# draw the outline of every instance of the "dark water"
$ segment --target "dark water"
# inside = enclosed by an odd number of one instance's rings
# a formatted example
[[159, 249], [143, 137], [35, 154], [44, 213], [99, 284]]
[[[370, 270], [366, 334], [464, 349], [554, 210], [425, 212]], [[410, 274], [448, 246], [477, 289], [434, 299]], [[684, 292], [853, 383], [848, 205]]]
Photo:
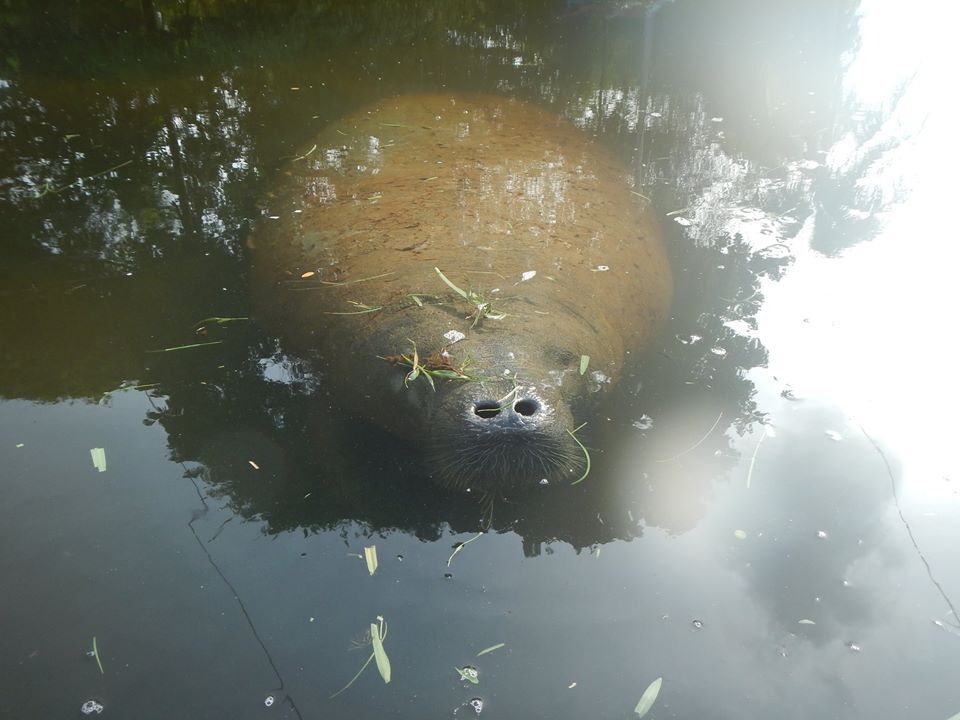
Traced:
[[[652, 718], [947, 718], [960, 711], [955, 675], [960, 653], [960, 475], [954, 450], [956, 249], [948, 221], [958, 160], [954, 85], [956, 10], [931, 2], [907, 9], [882, 2], [422, 2], [178, 3], [8, 3], [0, 13], [0, 207], [4, 229], [0, 259], [0, 717], [73, 718], [87, 699], [104, 704], [103, 717], [463, 718], [475, 697], [490, 718], [629, 718], [648, 683], [664, 678]], [[491, 92], [548, 106], [618, 153], [662, 218], [676, 279], [674, 314], [658, 345], [635, 359], [616, 394], [583, 432], [595, 466], [583, 485], [493, 501], [491, 528], [447, 562], [455, 544], [475, 537], [490, 519], [490, 505], [425, 484], [417, 449], [347, 418], [325, 400], [327, 386], [345, 379], [297, 361], [256, 320], [195, 326], [209, 317], [251, 317], [246, 238], [279, 167], [329, 121], [390, 93], [440, 90]], [[393, 680], [386, 686], [372, 663], [348, 690], [332, 699], [371, 654], [362, 634], [383, 616]], [[376, 545], [380, 567], [371, 578], [359, 554]], [[455, 667], [477, 667], [480, 684], [462, 682]], [[91, 448], [104, 448], [106, 472], [92, 466]], [[160, 354], [154, 350], [216, 341], [221, 343]], [[95, 636], [103, 672], [87, 653]]]

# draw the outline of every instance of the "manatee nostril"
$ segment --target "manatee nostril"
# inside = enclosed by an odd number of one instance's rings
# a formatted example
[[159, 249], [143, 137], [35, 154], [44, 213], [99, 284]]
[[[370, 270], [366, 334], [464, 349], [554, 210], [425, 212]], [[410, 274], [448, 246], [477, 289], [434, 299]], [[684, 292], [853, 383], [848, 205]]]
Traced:
[[481, 418], [492, 418], [499, 414], [502, 408], [496, 401], [482, 401], [475, 404], [474, 409], [474, 413]]
[[515, 403], [514, 409], [518, 414], [526, 416], [531, 416], [536, 413], [539, 408], [539, 403], [532, 399], [522, 399]]

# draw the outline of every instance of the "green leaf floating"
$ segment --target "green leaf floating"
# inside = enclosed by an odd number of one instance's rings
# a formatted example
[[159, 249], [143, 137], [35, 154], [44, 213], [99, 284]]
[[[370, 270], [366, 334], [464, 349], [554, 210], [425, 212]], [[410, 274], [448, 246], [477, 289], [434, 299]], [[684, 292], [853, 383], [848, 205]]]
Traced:
[[655, 702], [661, 688], [662, 682], [662, 677], [658, 677], [645, 690], [637, 704], [634, 710], [639, 718], [643, 718], [649, 711]]

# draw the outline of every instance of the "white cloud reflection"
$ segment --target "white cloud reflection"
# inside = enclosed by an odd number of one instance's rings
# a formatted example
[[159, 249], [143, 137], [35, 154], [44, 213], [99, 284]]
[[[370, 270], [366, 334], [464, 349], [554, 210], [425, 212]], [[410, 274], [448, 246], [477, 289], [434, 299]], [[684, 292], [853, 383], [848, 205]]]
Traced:
[[955, 128], [958, 106], [952, 75], [960, 64], [954, 33], [959, 6], [929, 0], [907, 10], [882, 0], [864, 1], [859, 18], [861, 42], [849, 58], [843, 86], [852, 118], [879, 111], [884, 121], [867, 137], [857, 137], [853, 131], [836, 144], [826, 158], [833, 172], [842, 172], [863, 158], [870, 158], [857, 181], [856, 194], [879, 201], [881, 226], [875, 238], [845, 251], [840, 257], [828, 258], [811, 250], [809, 241], [819, 216], [815, 215], [797, 238], [795, 265], [782, 281], [765, 283], [766, 302], [758, 317], [760, 335], [769, 352], [770, 371], [802, 395], [831, 401], [891, 448], [904, 464], [905, 483], [911, 492], [944, 491], [943, 475], [960, 482], [959, 463], [954, 448], [960, 392], [957, 380], [957, 270], [960, 253], [952, 220], [960, 152]]

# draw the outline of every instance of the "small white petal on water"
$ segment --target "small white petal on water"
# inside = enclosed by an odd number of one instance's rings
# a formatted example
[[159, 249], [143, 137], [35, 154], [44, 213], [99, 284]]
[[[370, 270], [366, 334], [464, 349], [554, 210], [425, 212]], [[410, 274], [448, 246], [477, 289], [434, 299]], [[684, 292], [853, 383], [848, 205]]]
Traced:
[[465, 334], [459, 331], [454, 329], [447, 332], [442, 335], [447, 340], [452, 344], [464, 339], [466, 336]]
[[741, 529], [738, 529], [733, 532], [735, 538], [742, 540], [747, 538], [747, 534], [745, 531]]
[[825, 539], [828, 537], [828, 533], [826, 531], [822, 530], [818, 530], [816, 534], [817, 538], [821, 539]]
[[531, 279], [536, 276], [537, 272], [536, 270], [529, 270], [522, 273], [521, 277], [521, 281], [527, 281]]

